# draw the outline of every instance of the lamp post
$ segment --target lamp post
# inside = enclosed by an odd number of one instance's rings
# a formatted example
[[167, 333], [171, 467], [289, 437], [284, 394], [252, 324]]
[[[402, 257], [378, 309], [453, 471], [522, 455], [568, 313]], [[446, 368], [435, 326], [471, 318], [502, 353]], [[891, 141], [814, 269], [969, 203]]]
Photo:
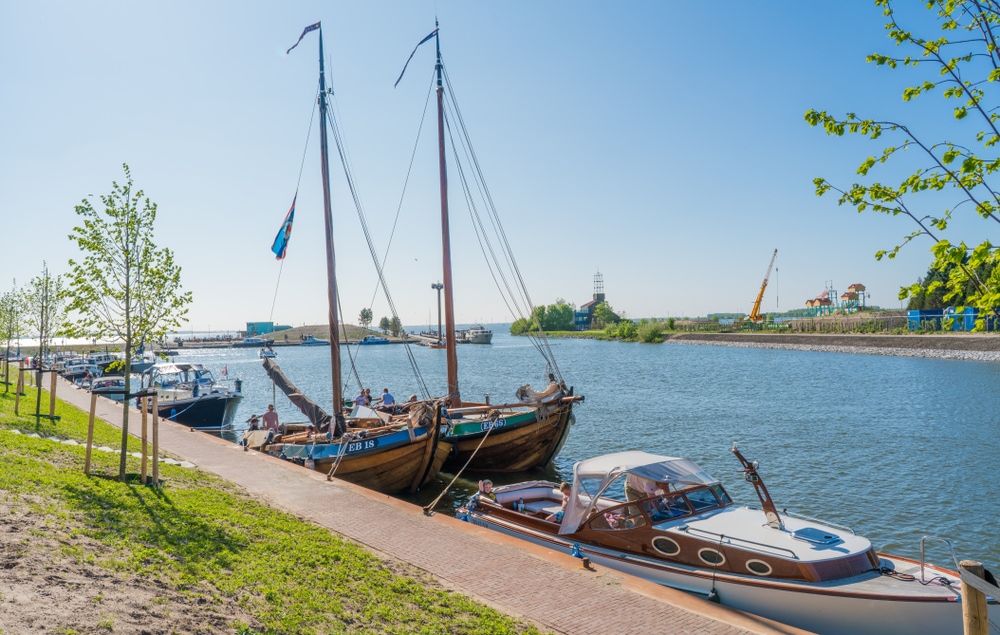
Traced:
[[432, 283], [431, 288], [437, 290], [438, 294], [438, 340], [438, 344], [443, 343], [442, 336], [441, 313], [441, 292], [444, 288], [442, 283]]

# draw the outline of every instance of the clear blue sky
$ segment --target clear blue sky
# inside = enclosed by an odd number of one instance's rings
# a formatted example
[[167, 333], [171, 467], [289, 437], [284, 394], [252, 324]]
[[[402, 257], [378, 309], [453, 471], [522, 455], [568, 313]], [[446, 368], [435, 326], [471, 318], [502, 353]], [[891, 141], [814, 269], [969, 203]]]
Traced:
[[[897, 289], [924, 274], [930, 261], [930, 240], [914, 243], [895, 261], [875, 262], [873, 252], [891, 247], [913, 228], [902, 220], [860, 214], [814, 195], [814, 176], [848, 186], [860, 161], [881, 151], [883, 142], [830, 138], [802, 121], [808, 108], [907, 119], [900, 91], [915, 75], [865, 64], [866, 53], [891, 50], [880, 11], [868, 0], [829, 3], [663, 2], [293, 2], [0, 2], [0, 191], [4, 252], [0, 290], [38, 275], [45, 259], [53, 272], [65, 272], [76, 247], [66, 238], [76, 221], [74, 205], [89, 194], [107, 194], [127, 161], [137, 185], [159, 205], [156, 242], [173, 249], [193, 299], [188, 328], [222, 330], [269, 318], [280, 266], [268, 250], [295, 192], [316, 88], [318, 40], [313, 32], [289, 55], [284, 55], [306, 25], [321, 20], [338, 112], [362, 198], [381, 252], [400, 197], [432, 70], [433, 48], [419, 50], [399, 88], [392, 85], [414, 45], [440, 20], [442, 51], [473, 141], [534, 302], [547, 304], [561, 298], [578, 305], [591, 299], [594, 272], [603, 273], [608, 302], [630, 317], [696, 315], [750, 309], [773, 249], [780, 250], [763, 309], [797, 309], [831, 282], [840, 293], [857, 281], [868, 286], [873, 304], [898, 308]], [[385, 271], [404, 324], [425, 324], [437, 301], [430, 287], [440, 276], [436, 159], [430, 127], [417, 151], [417, 166]], [[293, 232], [272, 319], [294, 325], [325, 322], [326, 298], [316, 134], [308, 148]], [[511, 321], [486, 270], [457, 189], [452, 187], [457, 321]], [[346, 319], [353, 322], [372, 297], [376, 278], [337, 164], [333, 160], [339, 276]], [[384, 300], [375, 300], [375, 319], [388, 313]]]

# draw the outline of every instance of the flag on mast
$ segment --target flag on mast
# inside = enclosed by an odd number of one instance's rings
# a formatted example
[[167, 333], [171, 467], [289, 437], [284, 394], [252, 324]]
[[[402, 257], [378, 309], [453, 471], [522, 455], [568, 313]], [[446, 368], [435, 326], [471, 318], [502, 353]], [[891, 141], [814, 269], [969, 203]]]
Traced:
[[305, 27], [302, 33], [296, 43], [286, 51], [286, 54], [290, 53], [290, 51], [297, 47], [306, 34], [312, 31], [320, 28], [321, 24], [320, 21], [316, 23]]
[[279, 231], [276, 236], [272, 245], [271, 250], [275, 255], [277, 260], [283, 260], [285, 256], [291, 232], [297, 196], [296, 192], [292, 205], [285, 218]]
[[401, 80], [404, 74], [409, 63], [419, 47], [424, 43], [428, 41], [437, 35], [438, 29], [436, 28], [429, 34], [418, 43], [407, 60], [401, 73], [394, 84], [394, 89]]

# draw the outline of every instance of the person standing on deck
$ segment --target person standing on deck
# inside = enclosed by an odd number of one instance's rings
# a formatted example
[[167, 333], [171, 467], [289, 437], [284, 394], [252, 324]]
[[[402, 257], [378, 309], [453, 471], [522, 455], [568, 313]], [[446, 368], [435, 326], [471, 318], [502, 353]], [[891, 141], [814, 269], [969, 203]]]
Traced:
[[268, 411], [262, 415], [264, 429], [269, 431], [268, 440], [272, 439], [279, 431], [279, 419], [273, 404], [268, 404]]

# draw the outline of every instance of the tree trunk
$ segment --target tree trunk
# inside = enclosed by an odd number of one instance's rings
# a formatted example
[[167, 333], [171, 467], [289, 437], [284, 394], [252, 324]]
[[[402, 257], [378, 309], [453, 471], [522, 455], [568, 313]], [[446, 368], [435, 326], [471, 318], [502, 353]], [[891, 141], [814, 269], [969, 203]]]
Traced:
[[128, 428], [130, 405], [131, 399], [129, 398], [131, 383], [131, 367], [132, 345], [131, 338], [127, 338], [125, 344], [125, 364], [124, 368], [125, 394], [123, 401], [122, 428], [121, 447], [119, 471], [119, 480], [124, 483], [126, 479], [126, 468], [128, 433]]

